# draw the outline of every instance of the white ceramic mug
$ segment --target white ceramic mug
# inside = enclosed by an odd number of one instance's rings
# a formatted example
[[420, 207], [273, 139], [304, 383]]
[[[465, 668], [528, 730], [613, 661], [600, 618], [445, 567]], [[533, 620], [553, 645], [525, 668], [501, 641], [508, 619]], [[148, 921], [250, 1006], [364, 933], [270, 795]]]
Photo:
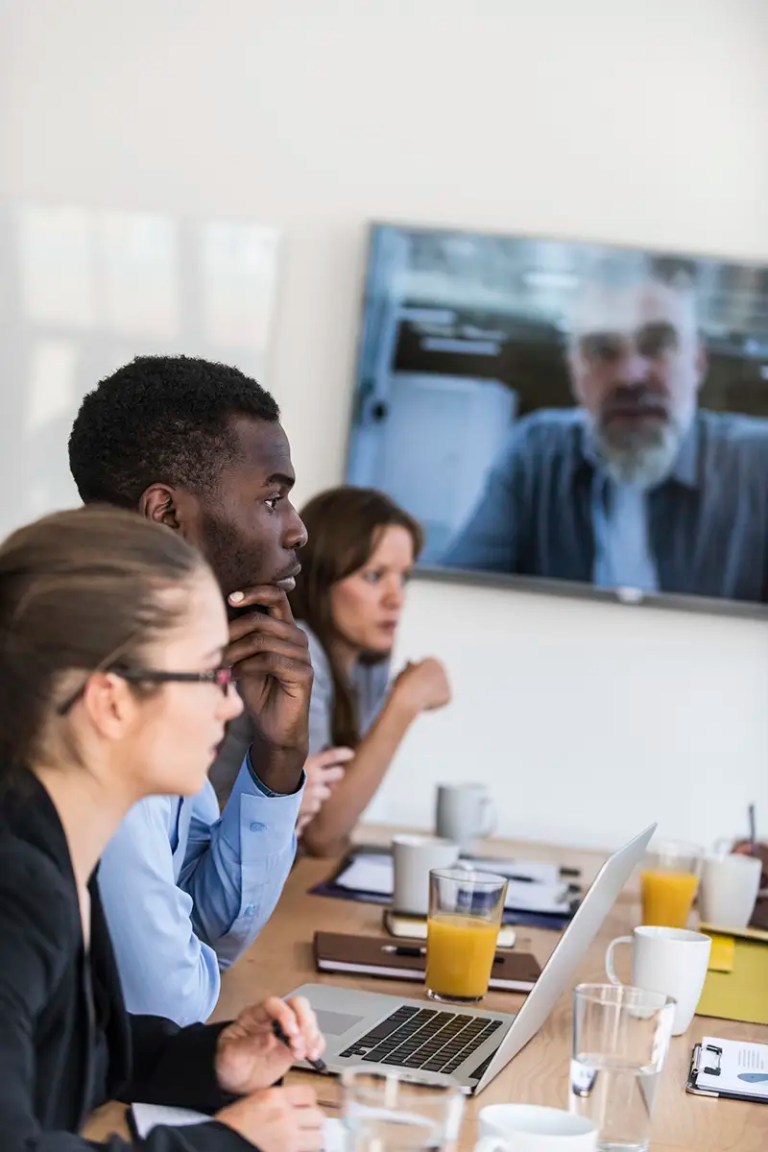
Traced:
[[642, 926], [635, 929], [632, 936], [619, 937], [611, 941], [606, 952], [605, 965], [607, 977], [615, 986], [623, 983], [616, 974], [613, 961], [614, 950], [620, 943], [632, 944], [632, 984], [640, 988], [664, 993], [676, 1001], [672, 1035], [680, 1035], [689, 1027], [702, 992], [711, 950], [711, 938], [703, 934], [683, 929], [652, 926]]
[[706, 857], [703, 864], [699, 893], [699, 912], [703, 923], [732, 928], [743, 928], [747, 926], [753, 913], [761, 879], [762, 863], [759, 858], [740, 854], [714, 854]]
[[594, 1152], [597, 1148], [598, 1132], [592, 1121], [563, 1110], [533, 1105], [511, 1104], [498, 1104], [483, 1107], [479, 1113], [479, 1130], [482, 1138], [501, 1137], [507, 1144], [511, 1152]]
[[436, 836], [455, 842], [463, 849], [470, 847], [475, 840], [490, 835], [495, 828], [495, 817], [492, 799], [485, 785], [477, 783], [453, 784], [438, 785], [436, 807]]
[[420, 915], [427, 915], [429, 902], [429, 871], [434, 868], [449, 868], [457, 862], [459, 855], [459, 846], [447, 840], [429, 836], [403, 835], [392, 837], [394, 880], [392, 907], [395, 911]]

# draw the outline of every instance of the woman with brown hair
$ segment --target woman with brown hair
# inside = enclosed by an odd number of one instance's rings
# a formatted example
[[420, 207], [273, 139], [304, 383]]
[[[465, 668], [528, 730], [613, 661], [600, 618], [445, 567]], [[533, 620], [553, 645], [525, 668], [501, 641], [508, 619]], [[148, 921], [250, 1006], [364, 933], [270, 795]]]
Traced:
[[[77, 1134], [91, 1110], [108, 1098], [180, 1105], [214, 1113], [214, 1122], [178, 1129], [157, 1126], [146, 1139], [129, 1144], [112, 1135], [109, 1149], [146, 1148], [148, 1152], [247, 1152], [255, 1143], [264, 1152], [317, 1152], [323, 1145], [322, 1115], [307, 1087], [269, 1088], [298, 1057], [316, 1058], [324, 1045], [307, 1002], [272, 999], [244, 1011], [233, 1024], [180, 1028], [159, 1016], [127, 1016], [96, 879], [100, 854], [132, 804], [151, 793], [194, 794], [202, 787], [228, 722], [243, 708], [222, 658], [229, 635], [220, 591], [204, 559], [177, 534], [129, 512], [91, 508], [56, 514], [15, 532], [0, 548], [0, 1123], [2, 1152], [85, 1152], [94, 1145]], [[274, 1037], [274, 1021], [281, 1024], [291, 1047]]]
[[308, 780], [298, 826], [308, 852], [326, 856], [343, 850], [352, 829], [379, 786], [406, 731], [421, 712], [442, 707], [450, 701], [450, 689], [443, 665], [433, 657], [407, 664], [388, 686], [389, 663], [404, 602], [406, 585], [424, 542], [421, 526], [384, 494], [370, 489], [341, 487], [323, 492], [311, 500], [300, 513], [308, 532], [308, 542], [301, 554], [302, 570], [289, 597], [295, 618], [308, 634], [314, 677], [310, 713]]

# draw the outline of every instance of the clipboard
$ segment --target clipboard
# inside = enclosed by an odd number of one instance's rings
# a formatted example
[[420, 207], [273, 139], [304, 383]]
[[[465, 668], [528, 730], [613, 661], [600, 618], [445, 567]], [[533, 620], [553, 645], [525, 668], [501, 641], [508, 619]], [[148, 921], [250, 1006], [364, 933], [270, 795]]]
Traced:
[[711, 1037], [705, 1037], [693, 1047], [686, 1089], [688, 1093], [701, 1096], [745, 1101], [755, 1103], [768, 1104], [768, 1045], [723, 1040]]

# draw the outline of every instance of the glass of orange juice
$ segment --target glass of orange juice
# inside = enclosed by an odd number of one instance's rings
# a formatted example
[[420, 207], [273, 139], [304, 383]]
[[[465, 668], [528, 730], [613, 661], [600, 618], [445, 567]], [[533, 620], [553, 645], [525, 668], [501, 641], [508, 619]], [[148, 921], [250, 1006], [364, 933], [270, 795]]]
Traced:
[[704, 850], [701, 846], [675, 841], [663, 841], [652, 845], [645, 865], [641, 872], [642, 924], [646, 925], [685, 928], [698, 886]]
[[508, 880], [503, 876], [457, 867], [431, 870], [427, 941], [426, 984], [428, 997], [436, 1000], [467, 1003], [480, 1001], [487, 991], [495, 954]]

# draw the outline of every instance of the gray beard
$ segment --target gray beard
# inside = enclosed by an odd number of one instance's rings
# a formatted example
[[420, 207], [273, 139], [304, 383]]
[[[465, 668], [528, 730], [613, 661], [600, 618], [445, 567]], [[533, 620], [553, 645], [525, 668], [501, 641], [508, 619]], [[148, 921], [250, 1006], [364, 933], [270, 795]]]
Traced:
[[684, 432], [677, 424], [667, 423], [652, 432], [605, 436], [599, 427], [595, 428], [596, 443], [608, 474], [615, 482], [635, 486], [647, 491], [656, 486], [669, 476], [676, 462]]

